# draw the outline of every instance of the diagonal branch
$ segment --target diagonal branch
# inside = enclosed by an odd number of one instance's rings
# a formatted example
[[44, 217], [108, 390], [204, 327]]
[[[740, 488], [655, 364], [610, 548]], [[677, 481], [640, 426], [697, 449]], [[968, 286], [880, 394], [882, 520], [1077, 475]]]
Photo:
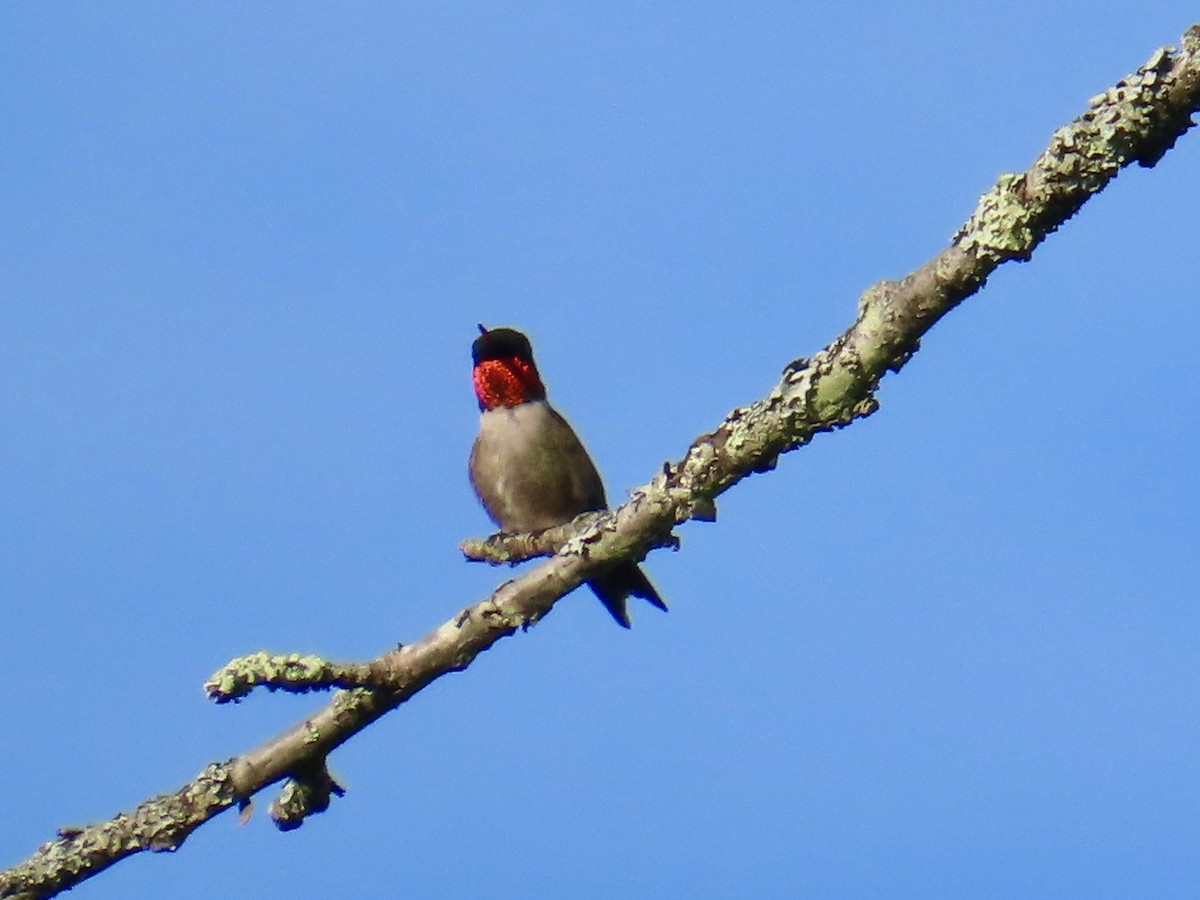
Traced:
[[919, 340], [938, 320], [976, 290], [1003, 261], [1028, 259], [1035, 247], [1132, 161], [1151, 167], [1191, 125], [1191, 115], [1200, 109], [1200, 25], [1185, 34], [1182, 50], [1160, 50], [1135, 73], [1092, 100], [1088, 111], [1053, 135], [1048, 148], [1025, 173], [1002, 175], [946, 250], [900, 281], [882, 281], [863, 294], [853, 325], [810, 360], [794, 360], [768, 396], [731, 412], [714, 431], [695, 440], [682, 459], [669, 465], [618, 509], [539, 536], [499, 536], [464, 547], [470, 557], [511, 562], [552, 552], [553, 558], [510, 582], [411, 645], [395, 648], [370, 663], [341, 666], [299, 657], [249, 657], [250, 669], [225, 668], [207, 687], [218, 699], [231, 699], [258, 684], [295, 689], [369, 683], [337, 694], [329, 705], [276, 738], [232, 760], [212, 764], [179, 791], [148, 799], [130, 813], [82, 829], [63, 831], [24, 862], [0, 874], [0, 898], [41, 898], [66, 890], [134, 852], [174, 850], [202, 823], [277, 781], [289, 780], [274, 812], [280, 827], [295, 827], [305, 815], [322, 809], [341, 790], [324, 765], [330, 752], [443, 674], [464, 670], [481, 651], [545, 616], [556, 601], [599, 569], [621, 559], [641, 559], [651, 548], [671, 544], [671, 528], [690, 519], [712, 520], [716, 497], [750, 474], [772, 469], [781, 454], [801, 447], [819, 433], [840, 428], [878, 409], [874, 394], [886, 371], [898, 371], [917, 349]]

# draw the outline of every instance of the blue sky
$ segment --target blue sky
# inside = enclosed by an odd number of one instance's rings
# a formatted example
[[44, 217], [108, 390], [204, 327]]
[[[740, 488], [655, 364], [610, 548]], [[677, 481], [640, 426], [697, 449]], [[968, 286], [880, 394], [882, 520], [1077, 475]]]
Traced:
[[[532, 336], [551, 397], [580, 431], [619, 499], [738, 405], [766, 393], [787, 361], [823, 346], [852, 320], [857, 295], [880, 278], [902, 276], [940, 250], [1000, 172], [1022, 169], [1086, 102], [1198, 20], [1192, 3], [672, 4], [8, 4], [0, 16], [0, 601], [3, 607], [0, 866], [18, 862], [59, 827], [107, 817], [271, 736], [324, 701], [271, 695], [216, 709], [199, 687], [228, 658], [262, 648], [364, 659], [425, 632], [491, 591], [505, 573], [462, 561], [457, 541], [490, 530], [467, 485], [464, 463], [477, 421], [468, 368], [475, 323], [518, 325]], [[1200, 135], [1188, 134], [1154, 171], [1128, 171], [1023, 265], [1011, 265], [933, 331], [910, 366], [884, 383], [881, 413], [790, 456], [721, 499], [719, 523], [682, 527], [682, 550], [648, 559], [671, 614], [638, 605], [627, 634], [584, 592], [360, 736], [331, 760], [351, 793], [292, 835], [228, 814], [200, 829], [176, 855], [134, 858], [78, 888], [72, 897], [843, 897], [1188, 897], [1200, 878], [1197, 555], [1200, 262], [1194, 230]]]

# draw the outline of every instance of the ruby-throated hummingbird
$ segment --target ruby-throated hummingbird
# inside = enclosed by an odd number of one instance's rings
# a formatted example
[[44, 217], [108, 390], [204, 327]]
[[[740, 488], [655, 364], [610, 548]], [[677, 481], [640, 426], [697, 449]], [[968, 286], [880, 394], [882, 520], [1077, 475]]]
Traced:
[[[475, 493], [493, 521], [506, 533], [535, 531], [566, 523], [582, 512], [607, 509], [604, 488], [595, 466], [574, 430], [548, 402], [527, 336], [511, 328], [487, 329], [480, 324], [481, 336], [473, 342], [473, 385], [481, 412], [480, 429], [470, 453], [469, 474]], [[633, 563], [623, 563], [594, 577], [588, 584], [620, 626], [631, 627], [625, 600], [632, 593], [665, 611], [667, 607], [644, 573]]]

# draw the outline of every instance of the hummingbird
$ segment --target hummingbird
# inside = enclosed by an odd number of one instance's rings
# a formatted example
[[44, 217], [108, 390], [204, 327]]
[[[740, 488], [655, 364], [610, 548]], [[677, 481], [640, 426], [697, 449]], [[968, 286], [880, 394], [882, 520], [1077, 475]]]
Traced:
[[[530, 341], [523, 333], [508, 327], [491, 329], [479, 325], [480, 335], [472, 345], [474, 389], [481, 413], [479, 432], [470, 452], [469, 473], [474, 492], [490, 517], [505, 533], [534, 532], [570, 521], [582, 512], [608, 509], [603, 483], [591, 458], [569, 423], [550, 405], [534, 359]], [[646, 575], [636, 564], [627, 561], [595, 576], [587, 583], [619, 625], [630, 628], [627, 599], [632, 593], [664, 611], [668, 608]]]

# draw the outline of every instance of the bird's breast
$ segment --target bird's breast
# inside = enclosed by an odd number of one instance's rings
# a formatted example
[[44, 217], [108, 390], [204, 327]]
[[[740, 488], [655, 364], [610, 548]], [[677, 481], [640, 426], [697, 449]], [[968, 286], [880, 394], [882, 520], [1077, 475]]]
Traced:
[[593, 463], [570, 425], [546, 401], [532, 401], [515, 406], [488, 410], [481, 414], [480, 430], [472, 450], [470, 468], [471, 479], [476, 492], [491, 517], [506, 531], [533, 531], [564, 523], [585, 510], [604, 508], [605, 504], [603, 488]]

